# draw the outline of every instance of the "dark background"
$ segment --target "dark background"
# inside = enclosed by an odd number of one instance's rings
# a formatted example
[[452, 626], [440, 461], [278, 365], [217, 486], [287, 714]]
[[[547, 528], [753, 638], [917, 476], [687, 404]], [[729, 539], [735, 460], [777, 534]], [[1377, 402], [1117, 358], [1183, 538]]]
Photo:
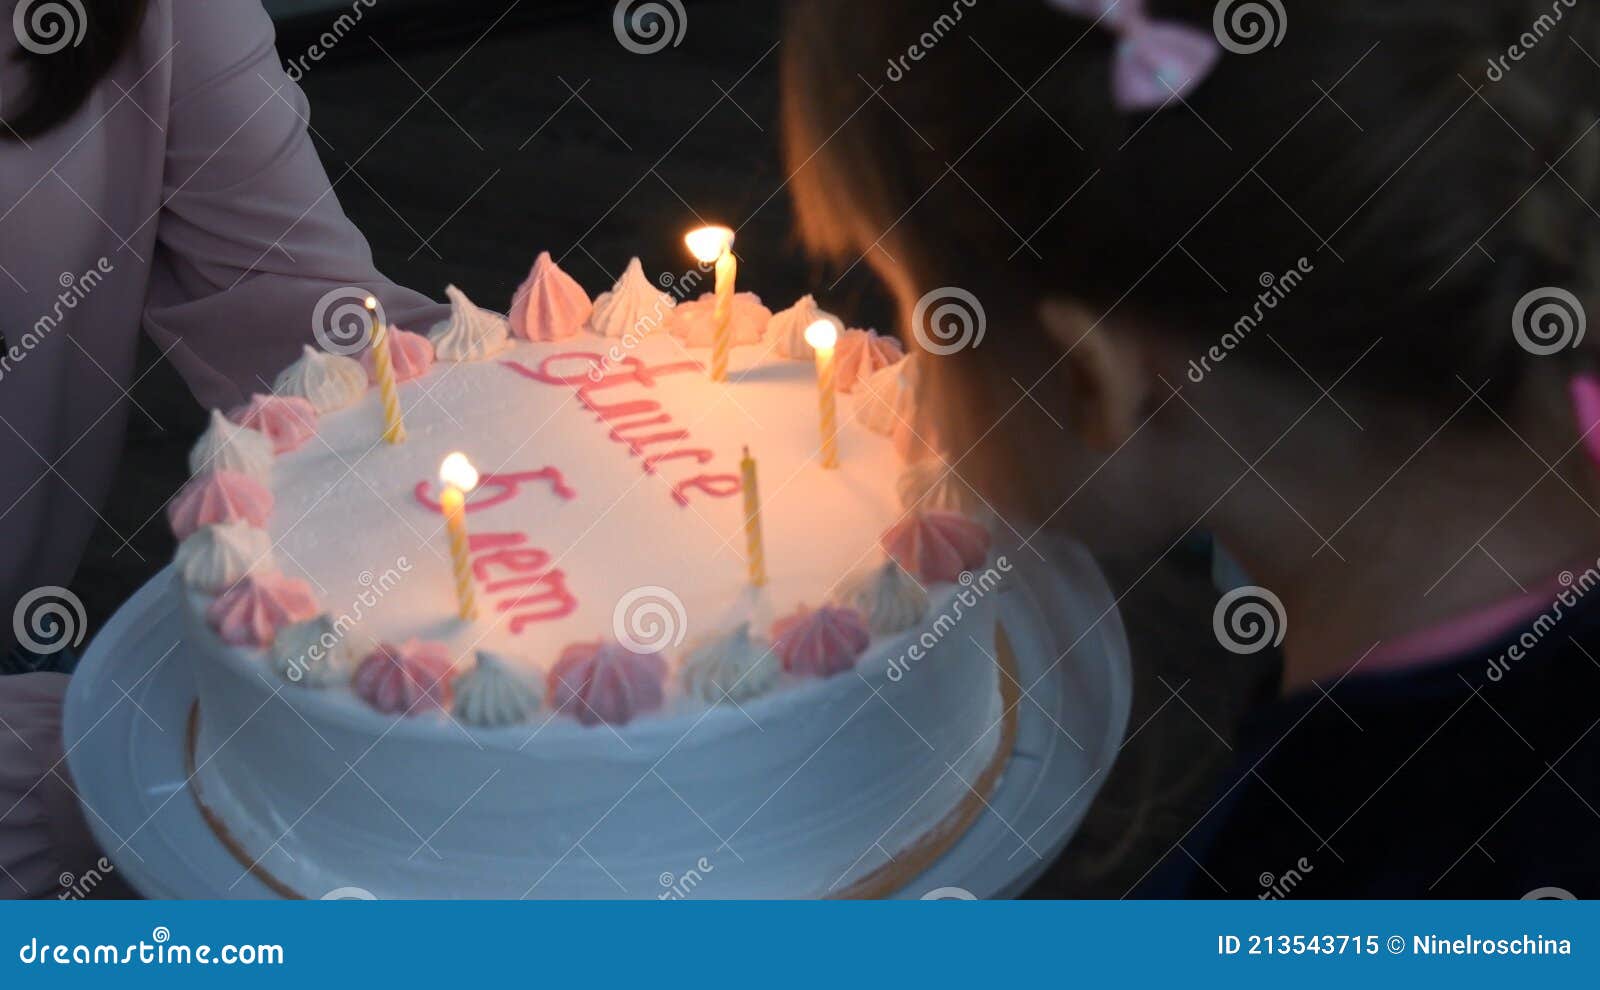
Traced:
[[[598, 0], [379, 0], [321, 61], [298, 61], [348, 6], [280, 23], [279, 54], [307, 68], [300, 83], [310, 98], [313, 136], [344, 208], [371, 241], [381, 270], [396, 280], [439, 298], [451, 282], [488, 307], [503, 309], [539, 250], [549, 250], [593, 293], [606, 289], [634, 254], [653, 272], [681, 270], [687, 263], [680, 234], [703, 218], [741, 227], [742, 283], [778, 309], [809, 290], [856, 325], [892, 326], [892, 311], [863, 265], [834, 287], [838, 274], [806, 259], [796, 240], [778, 138], [779, 4], [760, 0], [690, 0], [688, 30], [680, 46], [647, 56], [627, 52], [612, 33], [612, 3]], [[1139, 672], [1129, 741], [1078, 837], [1032, 893], [1039, 896], [1123, 897], [1160, 859], [1186, 855], [1174, 846], [1209, 807], [1239, 713], [1272, 679], [1271, 661], [1225, 654], [1209, 634], [1212, 593], [1203, 557], [1180, 552], [1141, 580], [1123, 606]], [[135, 534], [130, 552], [106, 529], [95, 540], [74, 586], [99, 624], [170, 558], [172, 546], [158, 509], [186, 478], [185, 453], [203, 427], [203, 415], [171, 368], [159, 367], [138, 383], [133, 396], [152, 416], [135, 414], [108, 521], [115, 532]], [[1119, 588], [1140, 575], [1148, 561], [1103, 563]], [[1252, 896], [1256, 891], [1218, 891], [1217, 896]]]

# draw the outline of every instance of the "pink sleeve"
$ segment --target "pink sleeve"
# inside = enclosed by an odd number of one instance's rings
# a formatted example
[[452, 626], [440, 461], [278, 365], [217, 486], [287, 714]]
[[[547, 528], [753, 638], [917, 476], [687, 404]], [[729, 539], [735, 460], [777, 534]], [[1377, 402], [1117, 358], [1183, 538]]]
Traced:
[[286, 75], [276, 56], [272, 25], [258, 0], [172, 3], [174, 46], [162, 212], [158, 220], [158, 248], [145, 315], [146, 331], [173, 360], [203, 404], [216, 407], [241, 400], [253, 391], [266, 391], [277, 372], [294, 360], [301, 345], [312, 341], [314, 311], [324, 295], [346, 286], [363, 288], [379, 297], [391, 322], [423, 332], [448, 311], [417, 293], [394, 286], [375, 269], [369, 245], [343, 212], [308, 135], [308, 104], [302, 92]]
[[109, 871], [88, 830], [71, 787], [62, 748], [61, 707], [69, 678], [61, 674], [40, 673], [0, 677], [0, 897], [54, 897], [78, 887], [78, 877]]

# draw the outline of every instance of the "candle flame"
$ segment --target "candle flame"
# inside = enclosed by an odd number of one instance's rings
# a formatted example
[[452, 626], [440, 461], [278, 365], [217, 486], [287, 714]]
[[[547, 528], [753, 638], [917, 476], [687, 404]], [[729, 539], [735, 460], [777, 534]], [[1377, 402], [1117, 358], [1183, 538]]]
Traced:
[[365, 300], [364, 305], [369, 312], [376, 312], [379, 304], [377, 299], [373, 296], [369, 295]]
[[440, 479], [447, 485], [466, 493], [476, 488], [479, 482], [479, 474], [466, 455], [460, 452], [453, 452], [443, 460], [439, 473]]
[[735, 237], [733, 230], [723, 226], [707, 226], [690, 232], [685, 238], [685, 242], [692, 255], [703, 264], [710, 264], [715, 262], [725, 253], [731, 250]]
[[807, 343], [815, 350], [824, 351], [834, 349], [838, 339], [838, 329], [832, 321], [826, 319], [822, 319], [815, 322], [806, 329], [804, 336]]

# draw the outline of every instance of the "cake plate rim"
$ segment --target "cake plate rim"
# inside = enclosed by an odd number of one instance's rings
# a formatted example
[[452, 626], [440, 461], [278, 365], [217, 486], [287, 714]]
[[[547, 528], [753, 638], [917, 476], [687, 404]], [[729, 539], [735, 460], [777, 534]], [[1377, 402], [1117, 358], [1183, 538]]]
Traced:
[[[1015, 648], [1024, 695], [1018, 708], [1019, 736], [990, 806], [948, 852], [893, 896], [901, 898], [988, 898], [1016, 896], [1042, 874], [1075, 832], [1116, 755], [1131, 712], [1132, 678], [1127, 639], [1108, 584], [1088, 553], [1075, 543], [1059, 541], [1048, 564], [1021, 565], [1018, 583], [1002, 597], [1002, 621]], [[167, 899], [273, 898], [277, 895], [253, 876], [241, 874], [236, 861], [203, 820], [185, 780], [183, 744], [188, 713], [196, 696], [182, 652], [183, 622], [168, 566], [131, 597], [93, 640], [69, 685], [62, 718], [66, 758], [92, 833], [125, 881], [147, 897]], [[1094, 617], [1073, 648], [1088, 647], [1070, 663], [1049, 663], [1051, 623], [1070, 625], [1086, 616]], [[1073, 710], [1102, 719], [1094, 737], [1081, 740], [1050, 730]], [[361, 892], [332, 891], [328, 896], [361, 896]]]

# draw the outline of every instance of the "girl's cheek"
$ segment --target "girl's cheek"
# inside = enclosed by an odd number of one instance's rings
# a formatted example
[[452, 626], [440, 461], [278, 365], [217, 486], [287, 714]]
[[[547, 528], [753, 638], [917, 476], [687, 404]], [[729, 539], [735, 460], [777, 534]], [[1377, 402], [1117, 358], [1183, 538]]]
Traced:
[[1048, 519], [1047, 529], [1070, 536], [1102, 555], [1157, 553], [1197, 520], [1185, 510], [1184, 479], [1165, 469], [1153, 452], [1139, 444], [1137, 438], [1110, 455], [1099, 454], [1076, 442], [1065, 442], [1048, 460], [1041, 458], [1038, 475], [1051, 481], [1037, 485], [1037, 498], [1030, 510], [1038, 519]]

